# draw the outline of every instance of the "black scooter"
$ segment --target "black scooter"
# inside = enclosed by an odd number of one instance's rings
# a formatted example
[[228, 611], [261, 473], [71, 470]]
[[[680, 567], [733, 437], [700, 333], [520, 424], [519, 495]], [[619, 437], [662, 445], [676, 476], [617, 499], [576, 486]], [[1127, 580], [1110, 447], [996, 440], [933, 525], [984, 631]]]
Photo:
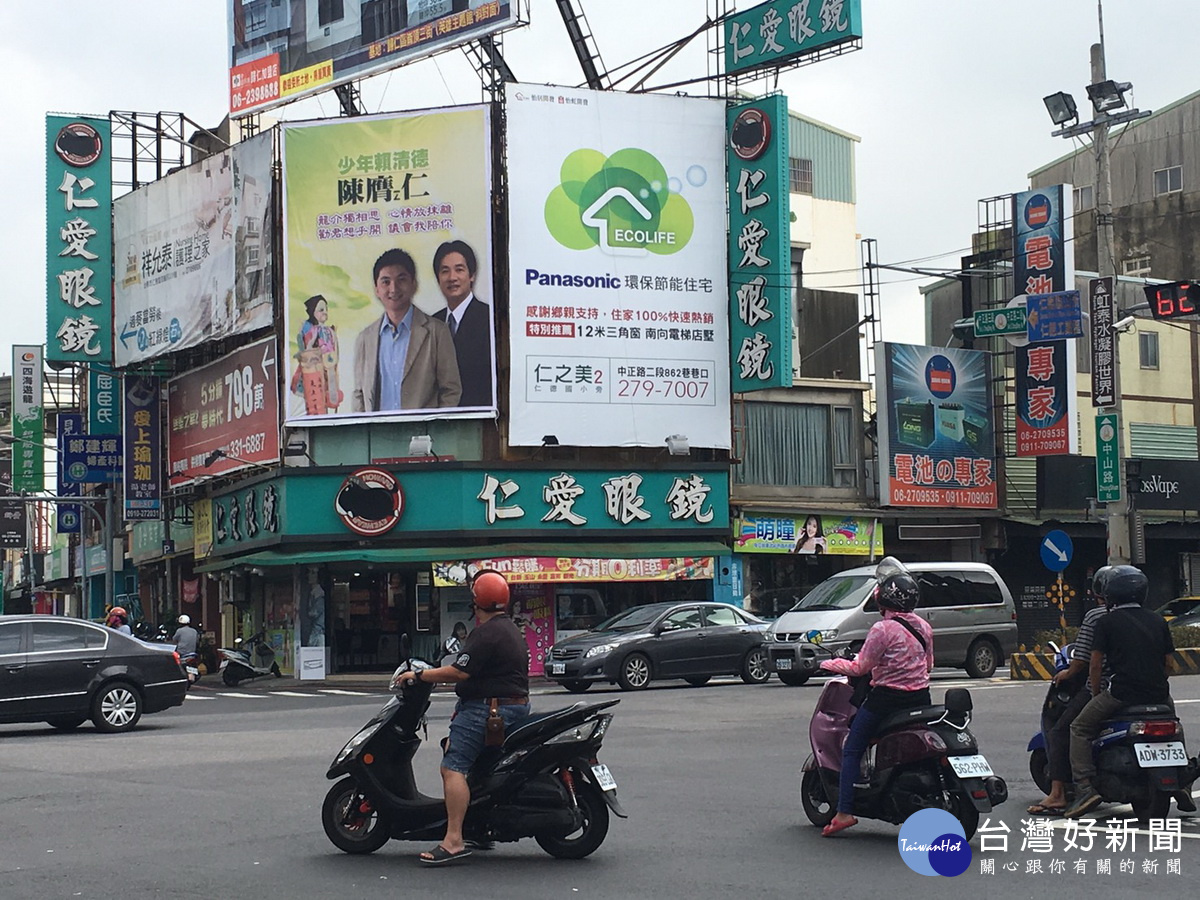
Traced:
[[[613, 714], [602, 712], [620, 701], [598, 703], [583, 703], [528, 718], [508, 733], [502, 747], [486, 748], [468, 776], [472, 799], [464, 821], [463, 837], [470, 841], [512, 842], [532, 836], [547, 853], [558, 858], [581, 859], [596, 851], [607, 835], [610, 811], [621, 817], [627, 817], [616, 796], [616, 784], [608, 768], [596, 759]], [[424, 726], [433, 687], [421, 682], [399, 686], [397, 676], [406, 669], [430, 668], [429, 664], [413, 660], [395, 672], [390, 688], [395, 695], [337, 754], [326, 776], [338, 780], [327, 793], [322, 810], [323, 827], [331, 842], [345, 853], [360, 854], [375, 852], [390, 840], [437, 841], [443, 837], [447, 818], [443, 799], [421, 795], [416, 785], [411, 762], [422, 741], [417, 732]]]

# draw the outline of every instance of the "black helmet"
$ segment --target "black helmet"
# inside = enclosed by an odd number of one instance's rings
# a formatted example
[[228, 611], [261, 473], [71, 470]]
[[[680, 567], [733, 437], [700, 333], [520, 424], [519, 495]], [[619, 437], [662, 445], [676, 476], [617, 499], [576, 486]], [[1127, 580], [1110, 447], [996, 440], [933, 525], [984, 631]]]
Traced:
[[877, 565], [876, 576], [879, 583], [876, 592], [876, 600], [881, 609], [890, 609], [902, 612], [910, 612], [917, 607], [920, 597], [920, 589], [916, 580], [899, 561], [892, 557], [887, 557]]
[[1105, 604], [1112, 607], [1133, 603], [1143, 605], [1148, 595], [1148, 579], [1140, 569], [1130, 565], [1119, 565], [1112, 568], [1105, 585]]
[[1092, 593], [1095, 598], [1100, 601], [1104, 600], [1107, 594], [1107, 584], [1113, 573], [1115, 567], [1106, 565], [1097, 570], [1094, 575], [1092, 585]]

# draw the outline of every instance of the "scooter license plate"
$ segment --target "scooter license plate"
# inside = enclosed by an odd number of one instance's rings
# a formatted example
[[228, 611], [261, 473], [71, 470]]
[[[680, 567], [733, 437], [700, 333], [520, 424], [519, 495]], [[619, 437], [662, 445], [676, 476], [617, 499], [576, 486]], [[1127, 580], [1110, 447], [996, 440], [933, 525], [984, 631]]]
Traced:
[[189, 676], [193, 678], [199, 678], [199, 671], [197, 667], [187, 666], [186, 671]]
[[565, 674], [566, 667], [564, 663], [559, 662], [550, 664], [550, 675], [560, 675]]
[[1138, 762], [1140, 767], [1154, 767], [1186, 765], [1187, 760], [1184, 742], [1174, 741], [1161, 743], [1135, 743], [1134, 747]]
[[617, 786], [615, 781], [611, 774], [606, 764], [598, 764], [591, 767], [591, 771], [596, 779], [597, 783], [603, 791], [615, 791]]
[[774, 661], [777, 671], [785, 671], [793, 669], [793, 660], [789, 658], [781, 658]]
[[953, 756], [948, 757], [951, 766], [957, 776], [961, 778], [976, 778], [992, 776], [994, 772], [983, 755], [977, 755]]

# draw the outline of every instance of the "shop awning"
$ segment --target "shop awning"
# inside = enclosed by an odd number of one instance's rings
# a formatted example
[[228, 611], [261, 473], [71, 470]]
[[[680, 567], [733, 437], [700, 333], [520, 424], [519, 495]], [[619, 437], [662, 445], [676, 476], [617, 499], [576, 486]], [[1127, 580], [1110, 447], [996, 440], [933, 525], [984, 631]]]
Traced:
[[208, 561], [196, 567], [198, 573], [222, 571], [234, 567], [273, 567], [345, 563], [385, 565], [511, 557], [555, 557], [630, 559], [719, 556], [731, 553], [728, 544], [710, 541], [587, 542], [566, 544], [555, 543], [523, 542], [477, 546], [401, 548], [348, 548], [288, 551], [284, 550], [264, 550], [240, 556]]

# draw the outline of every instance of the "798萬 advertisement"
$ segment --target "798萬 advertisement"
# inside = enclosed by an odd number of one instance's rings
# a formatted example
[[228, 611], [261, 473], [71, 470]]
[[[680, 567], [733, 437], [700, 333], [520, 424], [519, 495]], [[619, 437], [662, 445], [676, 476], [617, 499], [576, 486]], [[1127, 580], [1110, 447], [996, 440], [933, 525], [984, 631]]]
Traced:
[[998, 501], [994, 470], [994, 444], [987, 358], [983, 351], [884, 343], [877, 346], [878, 397], [877, 418], [881, 496], [881, 505], [994, 509]]
[[537, 446], [550, 434], [565, 446], [663, 446], [667, 436], [683, 435], [691, 447], [730, 448], [728, 299], [726, 253], [725, 112], [722, 102], [660, 95], [641, 95], [512, 84], [506, 88], [510, 209], [510, 445]]

